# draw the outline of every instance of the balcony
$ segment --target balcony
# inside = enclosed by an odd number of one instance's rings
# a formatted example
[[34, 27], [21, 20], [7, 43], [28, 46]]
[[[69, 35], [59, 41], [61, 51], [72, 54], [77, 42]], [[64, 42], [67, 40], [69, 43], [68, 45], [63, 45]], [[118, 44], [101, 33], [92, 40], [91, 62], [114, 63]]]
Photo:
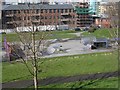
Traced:
[[70, 19], [66, 18], [62, 18], [61, 21], [70, 21]]
[[71, 15], [68, 13], [61, 13], [61, 15]]
[[7, 14], [6, 17], [13, 17], [15, 15], [13, 14]]
[[12, 21], [8, 21], [7, 24], [13, 24], [13, 22]]
[[43, 14], [37, 13], [33, 13], [32, 16], [39, 16]]
[[31, 21], [33, 22], [40, 22], [40, 20], [36, 20], [38, 19]]
[[77, 21], [92, 21], [94, 19], [86, 18], [81, 18], [77, 19]]

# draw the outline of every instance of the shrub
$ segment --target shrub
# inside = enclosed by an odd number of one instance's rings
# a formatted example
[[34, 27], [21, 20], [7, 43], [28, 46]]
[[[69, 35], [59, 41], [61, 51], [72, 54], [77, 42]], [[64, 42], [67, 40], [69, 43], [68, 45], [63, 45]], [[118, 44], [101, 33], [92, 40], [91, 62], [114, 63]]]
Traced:
[[2, 32], [1, 34], [6, 34], [6, 32]]

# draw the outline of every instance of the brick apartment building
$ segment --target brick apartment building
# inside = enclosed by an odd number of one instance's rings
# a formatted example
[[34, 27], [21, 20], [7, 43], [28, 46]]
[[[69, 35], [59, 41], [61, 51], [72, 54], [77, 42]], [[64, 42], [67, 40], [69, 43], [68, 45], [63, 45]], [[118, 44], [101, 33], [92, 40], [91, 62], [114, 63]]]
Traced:
[[4, 5], [2, 8], [2, 28], [7, 28], [11, 29], [14, 28], [13, 22], [14, 24], [15, 22], [19, 24], [19, 26], [27, 26], [31, 25], [31, 21], [36, 25], [67, 25], [71, 28], [74, 28], [76, 26], [75, 21], [76, 21], [75, 19], [75, 15], [73, 6], [70, 4], [57, 4], [53, 5], [45, 4], [33, 4], [35, 5], [31, 4], [27, 5], [28, 4], [21, 4], [17, 5]]
[[71, 4], [39, 4], [27, 4], [9, 5], [3, 5], [2, 8], [2, 28], [13, 29], [14, 27], [14, 25], [12, 24], [16, 23], [20, 26], [18, 27], [24, 27], [31, 26], [31, 21], [36, 25], [44, 26], [45, 25], [53, 25], [57, 26], [62, 25], [68, 25], [69, 29], [72, 29], [76, 27], [81, 27], [90, 26], [92, 23], [92, 19], [89, 10], [89, 3], [77, 3], [77, 5], [75, 7]]

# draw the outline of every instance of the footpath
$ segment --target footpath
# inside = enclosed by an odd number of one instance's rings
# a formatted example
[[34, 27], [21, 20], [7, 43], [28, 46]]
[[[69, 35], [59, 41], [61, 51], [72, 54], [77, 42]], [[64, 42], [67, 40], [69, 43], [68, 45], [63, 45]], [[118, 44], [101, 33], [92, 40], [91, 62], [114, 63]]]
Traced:
[[[111, 77], [115, 77], [119, 76], [118, 71], [113, 72], [102, 73], [90, 74], [86, 74], [73, 76], [59, 77], [45, 78], [47, 79], [38, 80], [38, 84], [41, 85], [42, 85], [56, 84], [57, 82], [57, 84], [60, 83], [58, 84], [63, 83], [74, 82], [79, 81], [90, 80], [94, 80], [98, 79], [98, 80], [107, 78]], [[23, 80], [21, 81], [16, 81], [12, 82], [2, 83], [2, 88], [26, 88], [32, 86], [33, 86], [33, 80]]]

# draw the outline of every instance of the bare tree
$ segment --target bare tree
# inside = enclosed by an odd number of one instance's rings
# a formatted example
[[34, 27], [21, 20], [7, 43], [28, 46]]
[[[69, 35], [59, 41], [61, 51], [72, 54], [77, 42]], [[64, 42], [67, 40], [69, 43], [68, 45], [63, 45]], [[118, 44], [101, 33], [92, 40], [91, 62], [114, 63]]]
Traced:
[[[38, 59], [40, 60], [40, 59], [42, 55], [42, 51], [47, 47], [47, 43], [46, 38], [50, 35], [48, 34], [52, 32], [49, 32], [47, 33], [43, 31], [41, 31], [40, 25], [42, 25], [41, 18], [42, 17], [41, 12], [42, 5], [37, 5], [31, 4], [33, 5], [27, 4], [25, 8], [27, 8], [26, 10], [22, 9], [22, 6], [18, 8], [20, 9], [15, 13], [17, 14], [14, 14], [14, 18], [12, 20], [14, 21], [12, 21], [14, 26], [14, 30], [17, 34], [21, 43], [22, 43], [22, 46], [20, 47], [25, 47], [21, 50], [25, 52], [25, 57], [24, 57], [17, 53], [17, 52], [12, 46], [12, 48], [14, 52], [18, 57], [22, 59], [22, 60], [26, 66], [28, 70], [33, 77], [34, 82], [34, 86], [35, 90], [37, 90], [38, 86], [38, 72], [42, 70], [39, 70]], [[29, 60], [30, 60], [30, 64], [26, 61]], [[36, 9], [36, 6], [40, 8], [38, 9]], [[49, 29], [50, 31], [50, 26]], [[40, 32], [37, 32], [38, 31]], [[28, 49], [25, 49], [26, 48]]]
[[116, 37], [117, 39], [118, 35], [118, 19], [119, 21], [118, 16], [118, 4], [114, 2], [110, 2], [107, 4], [106, 13], [107, 14], [110, 21], [111, 27], [115, 29], [116, 30], [111, 30], [111, 33], [109, 30], [109, 32], [112, 38], [113, 36], [115, 38]]

